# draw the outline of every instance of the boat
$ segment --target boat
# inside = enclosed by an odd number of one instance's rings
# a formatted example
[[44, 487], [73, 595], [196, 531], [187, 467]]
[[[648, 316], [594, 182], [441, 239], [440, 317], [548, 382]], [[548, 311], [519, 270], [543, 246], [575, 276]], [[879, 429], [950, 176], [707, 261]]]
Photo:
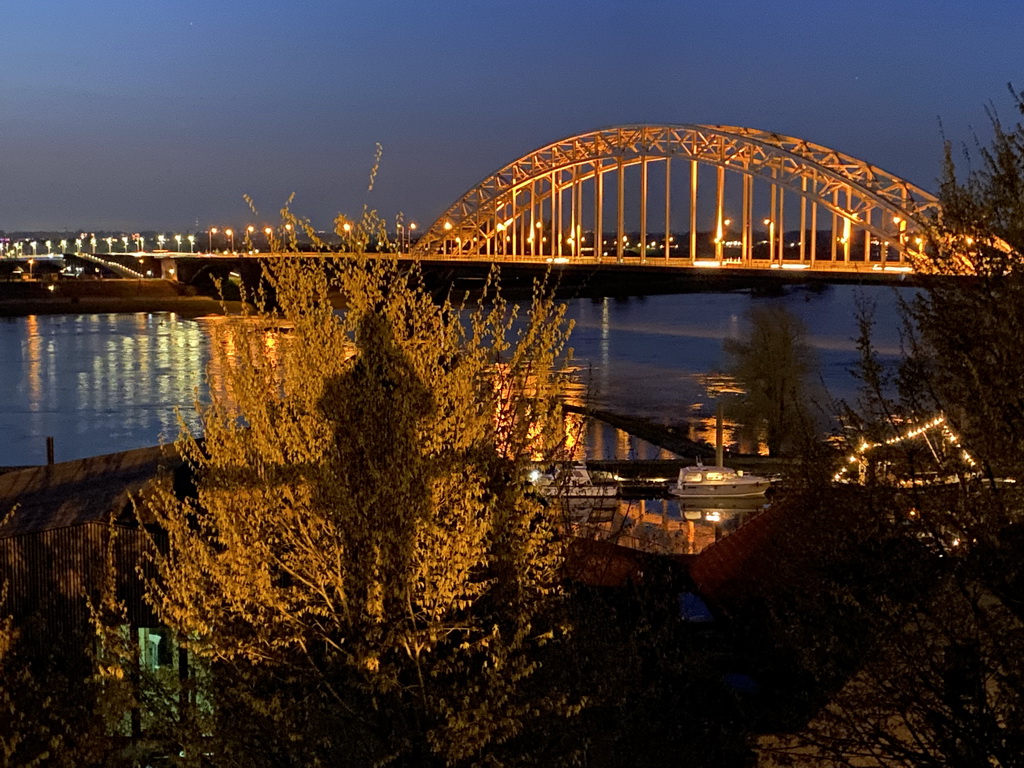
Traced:
[[732, 498], [755, 497], [764, 495], [771, 485], [770, 479], [754, 475], [745, 474], [741, 471], [718, 465], [705, 467], [698, 458], [697, 465], [681, 468], [676, 483], [668, 488], [670, 495], [686, 498]]
[[536, 488], [544, 495], [551, 498], [567, 499], [573, 506], [583, 504], [594, 508], [601, 508], [615, 505], [620, 495], [618, 485], [614, 483], [596, 483], [584, 463], [579, 462], [556, 468], [554, 472], [544, 473], [537, 469], [530, 473], [530, 478]]

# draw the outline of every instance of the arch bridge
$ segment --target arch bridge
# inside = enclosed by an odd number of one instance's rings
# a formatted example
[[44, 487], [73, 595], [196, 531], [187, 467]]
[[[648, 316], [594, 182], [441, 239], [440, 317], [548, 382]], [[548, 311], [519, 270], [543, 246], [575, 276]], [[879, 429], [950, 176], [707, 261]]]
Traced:
[[924, 251], [924, 227], [939, 211], [939, 201], [926, 191], [869, 163], [801, 139], [743, 127], [692, 125], [622, 125], [573, 136], [538, 149], [501, 168], [463, 195], [427, 230], [413, 249], [414, 256], [429, 258], [500, 261], [621, 263], [702, 267], [728, 267], [849, 272], [878, 271], [910, 272]]

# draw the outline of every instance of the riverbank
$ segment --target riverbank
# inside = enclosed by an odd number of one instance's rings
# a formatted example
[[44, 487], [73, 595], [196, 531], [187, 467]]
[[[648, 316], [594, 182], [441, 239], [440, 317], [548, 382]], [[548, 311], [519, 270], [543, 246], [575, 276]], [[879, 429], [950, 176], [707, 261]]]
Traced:
[[164, 280], [138, 280], [105, 278], [49, 281], [23, 281], [0, 283], [0, 316], [13, 317], [32, 315], [80, 313], [85, 314], [151, 312], [172, 312], [193, 316], [240, 312], [243, 303], [236, 301], [227, 302], [197, 293], [194, 289]]

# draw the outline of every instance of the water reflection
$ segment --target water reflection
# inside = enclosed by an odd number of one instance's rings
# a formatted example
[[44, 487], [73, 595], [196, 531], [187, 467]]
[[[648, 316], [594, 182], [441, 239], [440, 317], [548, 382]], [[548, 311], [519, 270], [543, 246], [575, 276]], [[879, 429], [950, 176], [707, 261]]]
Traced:
[[[204, 398], [208, 386], [223, 387], [223, 370], [207, 370], [210, 346], [219, 343], [213, 323], [201, 323], [169, 313], [24, 317], [0, 322], [0, 383], [5, 395], [0, 401], [0, 466], [44, 462], [46, 435], [54, 435], [58, 461], [150, 445], [174, 438], [178, 431], [176, 407], [191, 421], [194, 398]], [[736, 333], [745, 309], [759, 301], [782, 301], [813, 329], [811, 341], [821, 354], [825, 382], [834, 397], [852, 397], [855, 384], [848, 371], [856, 358], [854, 300], [859, 290], [879, 304], [876, 326], [882, 351], [895, 352], [899, 328], [894, 289], [837, 286], [821, 293], [797, 292], [766, 300], [747, 293], [668, 295], [628, 301], [576, 299], [569, 302], [568, 316], [577, 322], [571, 342], [583, 374], [583, 385], [592, 404], [611, 411], [692, 426], [691, 439], [708, 440], [714, 403], [708, 396], [707, 374], [721, 367], [721, 339]], [[660, 449], [605, 425], [581, 438], [590, 458], [671, 458]], [[268, 337], [266, 354], [273, 355], [280, 339]]]
[[45, 462], [45, 436], [54, 435], [57, 461], [140, 447], [175, 438], [178, 430], [175, 407], [189, 405], [202, 387], [207, 345], [200, 327], [169, 312], [131, 315], [28, 316], [0, 323], [0, 353], [4, 362], [0, 379], [6, 395], [0, 403], [0, 429], [6, 438], [0, 445], [0, 465], [20, 465]]
[[769, 503], [762, 497], [758, 498], [703, 500], [698, 503], [666, 498], [654, 498], [634, 500], [620, 499], [616, 506], [609, 508], [576, 508], [569, 524], [574, 535], [584, 538], [607, 541], [630, 548], [652, 553], [684, 555], [698, 553], [766, 509]]

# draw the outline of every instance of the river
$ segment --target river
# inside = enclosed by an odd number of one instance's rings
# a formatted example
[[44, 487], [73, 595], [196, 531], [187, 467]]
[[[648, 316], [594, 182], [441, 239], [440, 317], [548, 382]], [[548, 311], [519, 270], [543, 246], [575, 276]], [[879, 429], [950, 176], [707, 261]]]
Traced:
[[[203, 397], [210, 339], [208, 322], [169, 313], [28, 316], [0, 321], [0, 386], [5, 395], [0, 402], [0, 467], [44, 463], [46, 436], [54, 436], [57, 462], [171, 441], [178, 432], [178, 411], [189, 421], [194, 398]], [[790, 289], [782, 295], [765, 297], [746, 292], [674, 294], [627, 299], [575, 299], [568, 301], [568, 316], [577, 324], [570, 341], [593, 404], [604, 409], [666, 422], [706, 423], [712, 409], [703, 378], [723, 369], [722, 339], [741, 334], [746, 310], [757, 303], [781, 303], [804, 320], [821, 363], [821, 378], [831, 397], [853, 399], [857, 385], [849, 371], [856, 361], [856, 306], [859, 298], [875, 303], [876, 340], [880, 350], [891, 358], [897, 354], [900, 322], [895, 289], [879, 286], [832, 286], [822, 290]]]

